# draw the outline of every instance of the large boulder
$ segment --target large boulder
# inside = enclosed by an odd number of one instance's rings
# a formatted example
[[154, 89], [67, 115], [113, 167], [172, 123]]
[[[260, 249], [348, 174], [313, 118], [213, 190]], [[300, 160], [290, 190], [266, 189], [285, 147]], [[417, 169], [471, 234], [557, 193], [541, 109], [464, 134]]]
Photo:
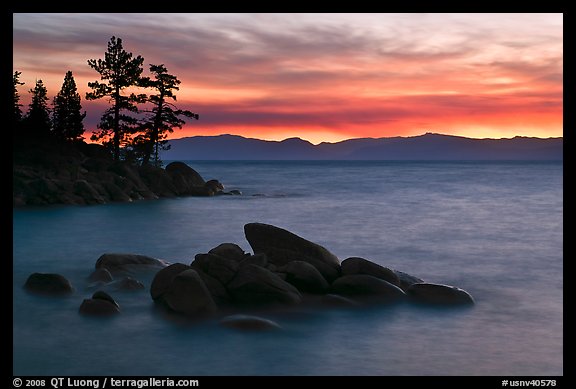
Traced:
[[197, 189], [195, 188], [204, 188], [205, 182], [201, 175], [183, 162], [176, 161], [167, 165], [165, 169], [171, 178], [177, 195], [184, 195], [193, 194]]
[[24, 285], [25, 289], [31, 292], [39, 294], [60, 295], [73, 293], [74, 289], [71, 284], [70, 281], [60, 274], [46, 273], [33, 273], [28, 278]]
[[301, 302], [301, 296], [297, 289], [292, 285], [284, 281], [276, 274], [264, 268], [254, 265], [247, 265], [240, 268], [238, 272], [227, 287], [233, 302], [248, 305], [285, 304], [296, 304]]
[[180, 263], [174, 263], [164, 268], [157, 272], [151, 284], [150, 291], [151, 296], [153, 300], [158, 300], [168, 291], [171, 284], [173, 280], [176, 276], [184, 271], [192, 269], [187, 265]]
[[223, 243], [211, 249], [208, 253], [239, 262], [243, 261], [247, 256], [247, 255], [241, 247], [236, 244], [232, 243]]
[[341, 266], [341, 274], [344, 276], [348, 275], [363, 274], [372, 276], [386, 281], [394, 285], [399, 286], [400, 282], [398, 277], [394, 271], [390, 269], [365, 259], [357, 257], [351, 257], [342, 261]]
[[161, 260], [142, 255], [118, 253], [106, 253], [99, 257], [95, 266], [97, 270], [103, 268], [108, 270], [112, 274], [125, 274], [130, 275], [138, 272], [149, 271], [156, 271], [167, 266], [167, 263]]
[[236, 274], [240, 265], [237, 261], [225, 258], [218, 255], [207, 253], [209, 254], [197, 254], [194, 261], [190, 265], [192, 268], [201, 270], [207, 274], [215, 278], [223, 284], [225, 285], [229, 283]]
[[209, 291], [198, 273], [193, 268], [182, 272], [174, 277], [167, 291], [162, 297], [169, 308], [176, 312], [188, 315], [201, 315], [215, 312], [217, 309], [216, 305]]
[[199, 269], [195, 269], [203, 281], [211, 295], [215, 303], [219, 306], [226, 305], [229, 303], [230, 299], [229, 295], [225, 286], [219, 281], [215, 278], [207, 274]]
[[316, 268], [307, 262], [301, 261], [292, 261], [287, 264], [277, 268], [277, 272], [284, 273], [286, 274], [286, 281], [296, 287], [301, 292], [321, 294], [326, 293], [330, 286], [325, 279]]
[[472, 296], [464, 290], [456, 287], [447, 285], [430, 283], [414, 283], [406, 290], [411, 300], [420, 303], [442, 305], [467, 305], [474, 304], [475, 302]]
[[260, 223], [249, 223], [244, 226], [245, 235], [255, 254], [263, 253], [267, 255], [269, 263], [281, 266], [296, 260], [310, 263], [322, 274], [324, 278], [330, 282], [337, 278], [340, 273], [340, 263], [337, 257], [325, 248], [315, 243], [309, 241], [284, 229], [271, 225]]
[[354, 274], [341, 277], [334, 281], [331, 286], [331, 292], [339, 295], [370, 298], [379, 301], [396, 301], [406, 297], [405, 293], [399, 287], [379, 278], [373, 276], [362, 274]]
[[271, 320], [255, 316], [249, 315], [237, 314], [235, 315], [227, 316], [220, 320], [220, 324], [225, 327], [239, 330], [248, 331], [277, 330], [281, 328], [277, 323]]

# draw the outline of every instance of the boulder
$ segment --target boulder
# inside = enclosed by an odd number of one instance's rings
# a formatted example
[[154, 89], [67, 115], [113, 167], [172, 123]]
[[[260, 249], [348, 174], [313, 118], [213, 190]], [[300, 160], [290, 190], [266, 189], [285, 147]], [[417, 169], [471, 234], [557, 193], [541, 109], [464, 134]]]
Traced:
[[325, 248], [317, 244], [300, 237], [284, 229], [271, 225], [260, 223], [249, 223], [244, 226], [245, 235], [255, 254], [263, 253], [266, 254], [269, 262], [278, 266], [284, 265], [295, 260], [307, 262], [314, 266], [323, 276], [327, 281], [331, 282], [339, 276], [340, 272], [340, 263], [337, 257], [331, 253]]
[[119, 307], [115, 304], [111, 302], [106, 299], [96, 298], [90, 299], [84, 299], [79, 309], [79, 313], [84, 315], [103, 316], [107, 316], [116, 314], [120, 313]]
[[107, 293], [103, 291], [97, 291], [92, 295], [92, 299], [99, 299], [107, 301], [113, 304], [117, 307], [120, 308], [118, 303]]
[[163, 296], [168, 290], [173, 279], [179, 274], [186, 270], [190, 270], [192, 268], [190, 266], [180, 263], [174, 263], [164, 268], [157, 272], [151, 284], [150, 291], [151, 296], [153, 300], [157, 300]]
[[357, 257], [351, 257], [342, 261], [341, 266], [341, 274], [344, 276], [348, 275], [363, 274], [372, 276], [386, 281], [394, 285], [399, 286], [400, 282], [398, 277], [394, 271], [390, 269], [365, 259]]
[[296, 287], [301, 292], [321, 294], [325, 293], [329, 288], [329, 284], [315, 267], [308, 263], [303, 261], [292, 261], [285, 265], [277, 268], [277, 271], [286, 274], [286, 281]]
[[456, 287], [447, 285], [430, 283], [414, 283], [407, 289], [407, 293], [411, 300], [420, 303], [442, 305], [463, 305], [474, 304], [475, 302], [472, 296], [464, 290]]
[[223, 284], [225, 285], [229, 283], [236, 274], [240, 265], [237, 261], [225, 258], [218, 255], [207, 253], [209, 254], [197, 254], [194, 261], [190, 265], [192, 268], [201, 270], [207, 274], [215, 278]]
[[220, 320], [220, 324], [225, 327], [239, 330], [248, 331], [277, 330], [275, 329], [282, 329], [277, 323], [271, 320], [255, 316], [249, 315], [237, 314], [235, 315], [227, 316]]
[[163, 296], [163, 298], [169, 308], [176, 312], [188, 315], [195, 315], [213, 313], [218, 309], [209, 291], [198, 273], [193, 268], [182, 272], [174, 277], [167, 291]]
[[412, 285], [416, 283], [420, 283], [424, 282], [424, 280], [409, 274], [396, 270], [394, 270], [394, 272], [397, 276], [399, 280], [400, 284], [399, 283], [400, 288], [404, 290], [406, 292], [408, 288]]
[[200, 174], [186, 164], [178, 161], [176, 162], [172, 162], [166, 166], [165, 170], [171, 178], [173, 183], [176, 194], [179, 195], [193, 194], [194, 189], [200, 187], [204, 188], [205, 182]]
[[100, 268], [92, 272], [88, 278], [90, 281], [95, 282], [99, 281], [105, 283], [113, 281], [113, 277], [111, 273], [105, 268]]
[[70, 281], [60, 274], [44, 273], [33, 273], [28, 278], [24, 285], [24, 288], [31, 292], [40, 294], [61, 295], [73, 293], [74, 289], [71, 284]]
[[331, 286], [331, 293], [340, 294], [346, 296], [352, 296], [372, 298], [379, 301], [394, 301], [402, 299], [406, 296], [404, 292], [399, 287], [379, 278], [373, 276], [362, 274], [354, 274], [341, 277], [334, 281]]
[[239, 262], [243, 261], [247, 256], [247, 255], [241, 247], [236, 244], [232, 243], [223, 243], [211, 249], [208, 253], [211, 254], [217, 255], [221, 257]]
[[213, 179], [210, 180], [205, 183], [205, 187], [212, 195], [221, 193], [224, 189], [224, 185], [217, 180]]
[[295, 287], [284, 281], [277, 275], [266, 269], [255, 265], [247, 265], [240, 268], [237, 274], [227, 286], [233, 302], [241, 304], [250, 305], [283, 304], [296, 304], [301, 302], [301, 295]]
[[118, 253], [106, 253], [99, 257], [95, 265], [96, 269], [104, 268], [114, 275], [115, 274], [132, 274], [136, 272], [147, 271], [156, 271], [167, 266], [167, 263], [161, 260], [142, 255]]

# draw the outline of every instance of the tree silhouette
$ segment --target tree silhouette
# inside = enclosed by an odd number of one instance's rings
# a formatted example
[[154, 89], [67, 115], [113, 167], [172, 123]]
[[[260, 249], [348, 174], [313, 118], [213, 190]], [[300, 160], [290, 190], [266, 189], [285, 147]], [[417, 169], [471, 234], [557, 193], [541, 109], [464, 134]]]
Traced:
[[170, 148], [165, 139], [169, 133], [173, 132], [175, 128], [181, 128], [185, 121], [182, 117], [194, 118], [198, 121], [199, 115], [186, 110], [181, 110], [168, 100], [176, 101], [175, 91], [179, 90], [178, 86], [181, 82], [177, 77], [168, 73], [164, 64], [156, 65], [150, 64], [150, 71], [153, 75], [154, 79], [146, 79], [142, 85], [155, 89], [157, 93], [149, 96], [147, 101], [152, 104], [152, 108], [143, 123], [142, 128], [144, 133], [136, 138], [136, 143], [143, 149], [142, 164], [149, 164], [152, 158], [154, 166], [160, 166], [159, 150], [162, 149], [166, 150]]
[[22, 118], [22, 113], [21, 108], [22, 104], [20, 104], [20, 97], [18, 91], [18, 85], [24, 85], [24, 82], [19, 81], [19, 78], [22, 72], [16, 71], [13, 74], [13, 106], [14, 104], [13, 113], [13, 124], [18, 123]]
[[139, 85], [141, 80], [142, 66], [144, 59], [140, 56], [133, 58], [133, 54], [123, 49], [122, 39], [112, 36], [108, 44], [108, 49], [103, 59], [88, 59], [88, 65], [99, 73], [104, 83], [96, 81], [87, 84], [93, 90], [85, 95], [88, 100], [94, 100], [106, 97], [110, 98], [112, 106], [105, 111], [98, 126], [100, 130], [92, 135], [91, 140], [104, 140], [103, 144], [112, 147], [114, 159], [119, 161], [120, 155], [120, 146], [128, 143], [137, 123], [137, 119], [129, 115], [130, 112], [139, 112], [135, 103], [145, 102], [145, 95], [137, 95], [133, 93], [127, 96], [122, 94], [125, 89]]
[[50, 135], [51, 123], [49, 109], [47, 103], [48, 99], [47, 94], [47, 90], [42, 81], [43, 80], [37, 80], [34, 89], [30, 89], [29, 91], [32, 95], [31, 103], [29, 105], [29, 109], [25, 118], [25, 124], [28, 134], [39, 137], [46, 137]]
[[86, 116], [86, 112], [82, 113], [81, 98], [77, 90], [76, 84], [72, 72], [68, 71], [65, 76], [61, 90], [54, 99], [53, 104], [53, 111], [52, 115], [53, 129], [52, 131], [55, 137], [60, 140], [71, 141], [81, 140], [84, 132], [83, 120]]

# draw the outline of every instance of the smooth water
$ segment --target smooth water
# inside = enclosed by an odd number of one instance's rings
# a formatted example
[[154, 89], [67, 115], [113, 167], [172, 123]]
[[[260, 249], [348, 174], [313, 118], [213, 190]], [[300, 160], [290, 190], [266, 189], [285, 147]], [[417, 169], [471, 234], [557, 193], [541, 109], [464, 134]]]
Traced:
[[[563, 163], [489, 162], [189, 162], [205, 179], [218, 178], [230, 189], [241, 189], [243, 196], [168, 199], [122, 204], [15, 209], [13, 217], [13, 374], [18, 375], [502, 375], [563, 375]], [[478, 303], [472, 308], [434, 309], [403, 305], [365, 309], [305, 310], [267, 315], [283, 326], [282, 332], [244, 333], [221, 327], [213, 320], [195, 323], [169, 319], [154, 307], [147, 291], [112, 293], [122, 308], [122, 314], [112, 319], [87, 318], [77, 314], [80, 303], [91, 295], [86, 279], [100, 255], [107, 252], [139, 253], [171, 261], [189, 263], [196, 253], [205, 252], [222, 242], [234, 242], [250, 252], [243, 234], [243, 224], [256, 221], [278, 225], [326, 247], [339, 257], [360, 256], [434, 282], [456, 285], [469, 291]], [[61, 298], [39, 297], [23, 292], [22, 285], [32, 272], [56, 272], [67, 276], [78, 290], [73, 296]]]

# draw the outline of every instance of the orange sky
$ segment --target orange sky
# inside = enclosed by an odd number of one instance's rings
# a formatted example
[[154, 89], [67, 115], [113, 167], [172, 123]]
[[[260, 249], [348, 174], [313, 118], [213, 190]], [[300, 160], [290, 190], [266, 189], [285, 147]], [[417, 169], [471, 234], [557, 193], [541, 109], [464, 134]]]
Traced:
[[[562, 14], [152, 14], [13, 14], [13, 69], [22, 72], [20, 94], [25, 105], [29, 100], [28, 91], [39, 78], [47, 85], [50, 98], [59, 90], [66, 70], [73, 70], [82, 98], [88, 89], [87, 83], [100, 78], [85, 62], [91, 58], [102, 58], [111, 35], [123, 38], [125, 49], [145, 58], [145, 65], [162, 63], [182, 81], [178, 99], [178, 107], [200, 113], [200, 119], [173, 133], [173, 138], [197, 135], [236, 134], [250, 137], [279, 140], [296, 136], [315, 143], [361, 137], [407, 136], [433, 132], [479, 138], [525, 136], [554, 137], [563, 135], [563, 53]], [[90, 131], [94, 130], [105, 107], [106, 101], [90, 102], [82, 100], [88, 114], [85, 124]]]

